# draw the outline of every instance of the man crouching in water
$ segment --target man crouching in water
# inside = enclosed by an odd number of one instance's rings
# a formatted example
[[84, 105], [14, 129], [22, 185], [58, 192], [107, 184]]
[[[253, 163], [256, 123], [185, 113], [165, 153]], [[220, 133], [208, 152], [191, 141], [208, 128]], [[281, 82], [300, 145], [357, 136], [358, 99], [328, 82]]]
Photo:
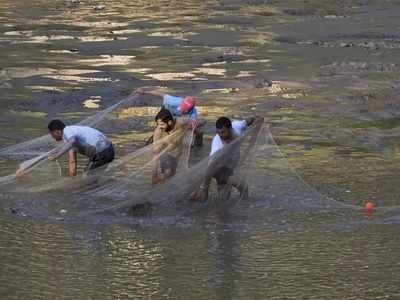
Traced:
[[195, 120], [184, 118], [174, 118], [170, 111], [168, 109], [162, 108], [155, 117], [156, 125], [153, 136], [153, 155], [158, 156], [154, 164], [152, 180], [153, 184], [164, 182], [167, 179], [175, 175], [178, 165], [178, 160], [184, 149], [183, 137], [182, 134], [187, 128], [195, 130], [199, 126], [203, 125], [206, 121], [197, 119]]
[[[167, 109], [163, 107], [157, 114], [155, 118], [156, 126], [151, 140], [152, 154], [154, 158], [152, 177], [152, 183], [153, 185], [165, 182], [167, 180], [176, 174], [179, 159], [184, 149], [185, 144], [184, 143], [185, 131], [189, 129], [195, 130], [197, 126], [203, 125], [206, 121], [197, 119], [196, 120], [185, 118], [174, 118], [171, 112]], [[132, 216], [140, 216], [148, 214], [152, 209], [152, 203], [146, 200], [145, 202], [136, 204], [130, 207], [128, 214]]]
[[[209, 186], [213, 177], [217, 181], [218, 195], [218, 199], [225, 200], [229, 199], [232, 185], [238, 190], [241, 198], [248, 198], [248, 185], [242, 180], [234, 175], [234, 170], [239, 162], [240, 158], [240, 145], [234, 145], [235, 139], [242, 135], [244, 130], [255, 122], [262, 122], [263, 119], [258, 117], [239, 121], [232, 121], [226, 117], [220, 117], [216, 122], [216, 129], [217, 133], [213, 138], [211, 147], [209, 168], [207, 172], [205, 182], [200, 186], [200, 190], [196, 192], [192, 195], [192, 200], [196, 200], [207, 201], [209, 192]], [[226, 153], [219, 155], [224, 147], [229, 145], [230, 148]]]
[[[66, 126], [61, 120], [52, 120], [48, 125], [49, 132], [53, 139], [57, 141], [64, 141], [64, 144], [56, 154], [48, 156], [48, 160], [53, 161], [55, 160], [67, 152], [69, 152], [69, 176], [77, 176], [77, 152], [89, 158], [88, 165], [87, 163], [86, 171], [93, 170], [113, 161], [115, 156], [113, 145], [106, 137], [103, 133], [93, 128], [86, 126]], [[17, 176], [23, 175], [23, 170], [19, 169], [17, 172]]]

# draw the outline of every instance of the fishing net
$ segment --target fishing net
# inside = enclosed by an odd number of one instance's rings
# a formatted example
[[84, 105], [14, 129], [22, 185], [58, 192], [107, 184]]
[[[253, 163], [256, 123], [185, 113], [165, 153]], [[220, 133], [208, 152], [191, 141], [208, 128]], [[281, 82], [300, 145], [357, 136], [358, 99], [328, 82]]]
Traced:
[[[190, 207], [196, 209], [205, 205], [194, 197], [207, 178], [211, 178], [209, 196], [206, 205], [225, 210], [233, 209], [250, 198], [276, 198], [278, 206], [286, 202], [296, 188], [292, 182], [288, 182], [288, 172], [282, 173], [280, 156], [269, 132], [261, 121], [246, 130], [244, 134], [227, 145], [212, 156], [208, 155], [210, 144], [206, 143], [202, 152], [196, 154], [191, 152], [192, 146], [193, 130], [188, 126], [174, 132], [160, 140], [117, 158], [107, 166], [71, 178], [61, 172], [60, 164], [40, 159], [49, 154], [50, 150], [21, 164], [28, 164], [29, 175], [3, 184], [2, 190], [13, 196], [26, 211], [29, 207], [43, 215], [58, 215], [63, 212], [75, 217], [88, 215], [117, 213], [121, 212], [134, 215], [142, 209], [150, 208], [152, 212], [158, 212], [175, 214], [178, 209]], [[173, 172], [164, 180], [155, 184], [153, 175], [158, 172], [168, 172], [172, 168]], [[115, 114], [120, 108], [107, 111]], [[286, 191], [286, 193], [277, 194], [277, 190]], [[30, 144], [36, 146], [37, 140]], [[101, 113], [103, 120], [107, 118]], [[22, 146], [17, 145], [15, 150]], [[41, 162], [35, 164], [35, 160]], [[249, 189], [250, 195], [246, 194]]]
[[[217, 210], [226, 211], [242, 210], [246, 207], [250, 207], [256, 212], [260, 212], [260, 219], [265, 218], [264, 211], [257, 208], [262, 207], [272, 211], [286, 210], [297, 211], [320, 211], [345, 208], [357, 211], [360, 207], [340, 202], [322, 195], [301, 178], [297, 174], [280, 150], [267, 126], [260, 120], [245, 130], [242, 135], [211, 156], [209, 154], [211, 140], [207, 137], [201, 151], [192, 148], [193, 130], [190, 126], [185, 126], [172, 132], [164, 138], [149, 145], [130, 150], [119, 147], [118, 143], [114, 143], [118, 150], [114, 161], [106, 166], [86, 173], [82, 164], [78, 176], [72, 177], [66, 176], [66, 159], [51, 163], [46, 158], [58, 146], [47, 136], [0, 150], [0, 155], [15, 159], [26, 158], [20, 165], [28, 174], [17, 180], [14, 175], [0, 177], [0, 188], [3, 198], [3, 205], [39, 216], [57, 218], [88, 218], [103, 215], [117, 214], [118, 218], [124, 216], [157, 214], [166, 215], [184, 214], [210, 207]], [[107, 134], [132, 130], [137, 124], [137, 116], [127, 114], [132, 108], [140, 104], [138, 95], [129, 97], [77, 124], [92, 126], [101, 130]], [[196, 197], [202, 194], [204, 184], [210, 178], [210, 185], [207, 202], [203, 197]], [[165, 176], [160, 180], [155, 180], [156, 174]], [[209, 128], [211, 133], [215, 135], [215, 128]]]

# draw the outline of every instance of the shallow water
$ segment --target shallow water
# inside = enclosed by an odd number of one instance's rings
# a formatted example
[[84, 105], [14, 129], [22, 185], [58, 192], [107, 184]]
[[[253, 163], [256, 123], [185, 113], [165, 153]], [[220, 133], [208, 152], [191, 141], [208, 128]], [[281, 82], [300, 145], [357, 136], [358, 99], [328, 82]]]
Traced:
[[[264, 196], [243, 204], [224, 214], [212, 206], [177, 209], [147, 217], [130, 218], [123, 214], [89, 214], [85, 217], [61, 213], [61, 208], [91, 210], [104, 203], [100, 201], [79, 205], [79, 197], [43, 198], [39, 204], [28, 195], [17, 199], [3, 195], [0, 217], [0, 299], [120, 299], [161, 298], [184, 299], [393, 299], [400, 298], [398, 254], [400, 242], [396, 236], [399, 222], [398, 147], [399, 48], [398, 21], [400, 9], [397, 1], [249, 1], [178, 1], [107, 1], [104, 8], [96, 1], [6, 1], [0, 6], [0, 101], [1, 146], [7, 146], [42, 135], [49, 119], [57, 116], [72, 123], [114, 103], [138, 87], [151, 85], [167, 87], [172, 94], [192, 94], [198, 97], [201, 112], [209, 122], [206, 138], [211, 139], [214, 119], [223, 114], [240, 117], [256, 113], [264, 116], [281, 150], [288, 157], [282, 161], [294, 182], [274, 196], [267, 185], [285, 186], [278, 177], [272, 176], [266, 185]], [[126, 125], [115, 122], [116, 130], [110, 135], [122, 153], [141, 146], [151, 130], [154, 110], [159, 104], [159, 99], [146, 97], [137, 109], [125, 112], [138, 117], [136, 122]], [[371, 217], [359, 208], [367, 198], [374, 201], [378, 209]], [[16, 161], [0, 160], [0, 171], [4, 176], [15, 170]]]

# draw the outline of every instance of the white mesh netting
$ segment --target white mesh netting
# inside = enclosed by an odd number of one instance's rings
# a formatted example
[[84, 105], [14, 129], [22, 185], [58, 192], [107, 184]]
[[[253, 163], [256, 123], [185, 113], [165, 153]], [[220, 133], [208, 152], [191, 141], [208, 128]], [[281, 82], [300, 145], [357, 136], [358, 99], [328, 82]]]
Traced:
[[[207, 206], [225, 210], [238, 208], [251, 202], [256, 206], [259, 202], [272, 209], [315, 209], [350, 208], [358, 211], [360, 207], [345, 204], [323, 196], [301, 179], [292, 168], [281, 152], [268, 127], [261, 122], [257, 122], [246, 130], [244, 134], [210, 157], [208, 155], [210, 147], [209, 140], [204, 144], [205, 151], [191, 151], [193, 130], [188, 127], [174, 132], [162, 140], [123, 155], [116, 153], [116, 159], [106, 167], [94, 170], [88, 174], [82, 172], [76, 177], [67, 177], [63, 171], [65, 162], [51, 162], [46, 159], [56, 145], [48, 135], [17, 145], [1, 149], [0, 155], [14, 159], [29, 158], [19, 165], [29, 174], [17, 180], [14, 175], [2, 176], [0, 180], [4, 206], [34, 212], [35, 215], [68, 218], [86, 218], [90, 215], [119, 213], [136, 214], [140, 210], [176, 214], [177, 210], [187, 207], [196, 209]], [[135, 127], [135, 118], [120, 118], [121, 112], [134, 105], [139, 95], [133, 95], [98, 113], [77, 124], [92, 126], [101, 130], [107, 134]], [[234, 171], [230, 177], [235, 179], [237, 185], [249, 187], [249, 198], [228, 183], [228, 193], [223, 197], [218, 193], [214, 177], [224, 168]], [[170, 163], [171, 157], [176, 166], [176, 174], [162, 183], [154, 184], [152, 179], [155, 167]], [[192, 201], [193, 194], [208, 177], [213, 177], [207, 204]]]

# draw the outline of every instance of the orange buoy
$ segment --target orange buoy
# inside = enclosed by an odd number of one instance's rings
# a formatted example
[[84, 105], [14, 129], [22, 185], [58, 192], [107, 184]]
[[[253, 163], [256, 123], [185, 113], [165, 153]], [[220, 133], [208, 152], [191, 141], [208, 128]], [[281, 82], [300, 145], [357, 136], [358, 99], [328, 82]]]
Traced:
[[374, 210], [374, 204], [371, 202], [367, 200], [365, 203], [365, 210], [366, 214], [368, 217], [372, 217]]
[[374, 204], [372, 202], [368, 201], [365, 203], [365, 209], [370, 210], [370, 211], [374, 209]]

